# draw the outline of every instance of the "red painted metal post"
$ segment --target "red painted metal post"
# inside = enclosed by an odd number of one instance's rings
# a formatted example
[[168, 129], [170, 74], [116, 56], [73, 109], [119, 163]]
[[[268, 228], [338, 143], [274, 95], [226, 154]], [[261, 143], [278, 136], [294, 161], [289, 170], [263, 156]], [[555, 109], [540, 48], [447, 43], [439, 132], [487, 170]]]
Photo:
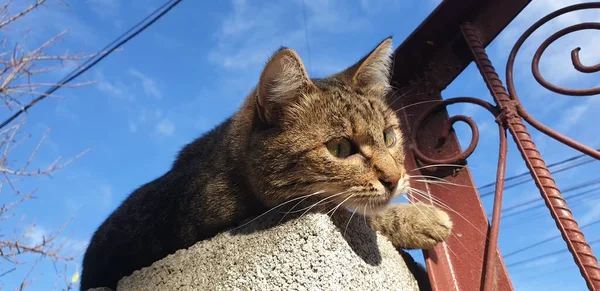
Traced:
[[[444, 205], [454, 221], [453, 235], [443, 244], [424, 252], [433, 290], [481, 290], [484, 282], [487, 289], [498, 290], [513, 290], [512, 286], [495, 242], [498, 232], [497, 225], [501, 196], [496, 197], [494, 216], [495, 225], [491, 230], [468, 168], [459, 165], [454, 167], [441, 166], [435, 167], [425, 166], [433, 162], [446, 160], [460, 165], [477, 144], [472, 142], [464, 153], [450, 129], [453, 122], [460, 121], [467, 122], [474, 132], [474, 140], [478, 129], [467, 117], [454, 116], [450, 119], [443, 107], [456, 103], [474, 103], [484, 107], [497, 116], [497, 110], [493, 105], [467, 98], [455, 98], [447, 103], [442, 101], [441, 92], [472, 60], [469, 50], [461, 38], [460, 24], [468, 20], [485, 26], [483, 41], [486, 46], [527, 4], [529, 0], [445, 0], [437, 8], [395, 51], [392, 84], [396, 90], [388, 99], [401, 119], [404, 132], [412, 137], [406, 144], [408, 152], [413, 151], [415, 155], [407, 155], [406, 166], [413, 174], [431, 175], [462, 186], [443, 185], [413, 181], [411, 185], [419, 190], [424, 197], [417, 198]], [[501, 191], [506, 143], [502, 142], [500, 152], [497, 188]], [[501, 141], [505, 133], [504, 124], [500, 123]], [[424, 114], [437, 104], [438, 108]], [[487, 245], [488, 237], [493, 241]], [[422, 121], [414, 122], [422, 116]]]
[[[412, 181], [411, 186], [418, 189], [416, 193], [412, 193], [413, 199], [435, 204], [447, 210], [454, 223], [453, 234], [444, 243], [424, 252], [431, 282], [434, 290], [481, 290], [483, 278], [487, 278], [495, 290], [513, 290], [500, 253], [492, 246], [493, 259], [491, 271], [484, 273], [488, 243], [488, 221], [468, 168], [460, 166], [445, 166], [443, 162], [461, 162], [461, 150], [454, 134], [446, 132], [440, 134], [440, 128], [448, 128], [451, 122], [444, 108], [434, 108], [442, 106], [440, 93], [423, 93], [427, 87], [424, 83], [416, 84], [404, 91], [399, 91], [390, 97], [390, 103], [399, 104], [395, 108], [400, 118], [404, 132], [410, 133], [411, 138], [407, 145], [409, 149], [419, 153], [415, 156], [408, 155], [405, 164], [413, 176], [418, 174], [442, 178], [448, 182], [459, 186], [445, 185]], [[436, 167], [422, 167], [421, 158], [436, 156], [436, 160], [431, 160]], [[477, 102], [472, 98], [455, 100], [459, 102]], [[482, 102], [482, 105], [492, 112], [495, 108]], [[444, 147], [440, 147], [440, 136], [446, 134], [443, 143]], [[506, 148], [504, 143], [501, 149], [502, 157]], [[432, 103], [437, 105], [427, 106]], [[423, 115], [422, 119], [416, 118]]]

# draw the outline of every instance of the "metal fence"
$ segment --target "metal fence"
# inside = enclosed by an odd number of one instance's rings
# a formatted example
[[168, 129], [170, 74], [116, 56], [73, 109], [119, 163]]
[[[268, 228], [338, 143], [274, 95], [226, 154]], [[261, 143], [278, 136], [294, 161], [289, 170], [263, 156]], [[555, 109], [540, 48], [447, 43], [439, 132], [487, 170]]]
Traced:
[[[488, 57], [485, 48], [529, 2], [521, 0], [490, 0], [486, 1], [446, 0], [418, 27], [396, 51], [392, 83], [398, 90], [389, 97], [395, 109], [403, 109], [398, 113], [410, 138], [407, 144], [412, 154], [408, 155], [406, 165], [409, 170], [416, 170], [425, 175], [442, 178], [451, 183], [468, 187], [412, 182], [413, 187], [430, 194], [430, 198], [410, 197], [416, 200], [431, 199], [461, 213], [449, 213], [454, 221], [454, 234], [447, 241], [424, 253], [434, 290], [513, 290], [502, 258], [497, 248], [502, 197], [505, 175], [508, 132], [517, 146], [546, 205], [590, 290], [600, 290], [600, 266], [528, 132], [526, 123], [546, 135], [593, 158], [600, 160], [600, 152], [564, 136], [541, 123], [528, 113], [519, 100], [513, 80], [513, 69], [515, 58], [525, 40], [537, 29], [547, 22], [566, 13], [588, 9], [600, 9], [600, 1], [574, 5], [556, 11], [539, 20], [520, 37], [511, 51], [506, 66], [505, 86]], [[449, 117], [445, 107], [460, 103], [475, 104], [487, 110], [497, 123], [500, 139], [493, 214], [489, 224], [468, 167], [442, 167], [434, 165], [464, 165], [477, 146], [479, 135], [477, 126], [471, 118], [461, 115]], [[475, 63], [496, 104], [472, 97], [441, 98], [441, 91], [453, 81], [470, 62]], [[539, 60], [548, 46], [562, 36], [576, 31], [600, 29], [600, 22], [588, 22], [571, 26], [554, 33], [539, 46], [532, 60], [532, 72], [538, 83], [549, 90], [563, 95], [586, 96], [600, 94], [600, 87], [588, 89], [566, 89], [547, 82], [539, 71]], [[451, 128], [455, 122], [464, 122], [472, 129], [472, 139], [466, 150], [462, 151]], [[600, 64], [590, 66], [581, 64], [578, 47], [571, 52], [572, 64], [579, 72], [590, 73], [600, 72]], [[468, 249], [470, 252], [454, 252], [449, 250]]]

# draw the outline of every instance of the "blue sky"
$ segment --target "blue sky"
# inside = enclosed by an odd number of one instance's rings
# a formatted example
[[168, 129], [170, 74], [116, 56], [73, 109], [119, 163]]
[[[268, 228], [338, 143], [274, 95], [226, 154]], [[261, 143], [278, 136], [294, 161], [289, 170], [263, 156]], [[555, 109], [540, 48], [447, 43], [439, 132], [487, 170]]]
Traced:
[[[310, 75], [317, 77], [338, 71], [355, 62], [386, 36], [393, 35], [395, 47], [436, 7], [437, 1], [400, 1], [396, 0], [326, 1], [306, 0], [306, 24], [303, 15], [303, 1], [234, 1], [209, 2], [185, 1], [163, 19], [89, 72], [79, 80], [96, 80], [95, 84], [81, 88], [60, 90], [61, 99], [48, 99], [31, 110], [24, 131], [33, 135], [11, 158], [19, 161], [34, 148], [39, 138], [50, 128], [52, 132], [37, 156], [33, 166], [44, 168], [58, 156], [70, 158], [89, 148], [91, 152], [53, 176], [22, 180], [18, 186], [23, 190], [38, 189], [38, 199], [26, 203], [17, 210], [25, 222], [36, 222], [36, 227], [28, 239], [34, 241], [73, 218], [63, 234], [67, 242], [65, 251], [80, 257], [93, 231], [131, 191], [165, 172], [182, 146], [231, 115], [257, 81], [259, 72], [269, 56], [282, 44], [295, 49], [303, 59]], [[162, 1], [72, 0], [65, 6], [53, 2], [25, 18], [12, 33], [30, 28], [29, 44], [40, 43], [65, 28], [72, 29], [55, 51], [92, 52], [102, 47], [160, 5]], [[540, 42], [557, 29], [586, 20], [598, 20], [599, 12], [574, 14], [551, 22], [532, 37], [521, 51], [515, 66], [516, 87], [526, 109], [543, 123], [593, 147], [600, 146], [598, 131], [600, 99], [592, 97], [579, 98], [556, 96], [535, 83], [530, 70], [530, 58]], [[548, 79], [562, 85], [580, 88], [600, 85], [597, 76], [585, 76], [572, 69], [569, 56], [571, 48], [581, 46], [582, 63], [590, 65], [600, 62], [600, 54], [592, 55], [593, 48], [600, 46], [600, 35], [582, 32], [563, 38], [550, 48], [542, 60], [542, 71]], [[587, 290], [568, 252], [509, 268], [516, 290]], [[499, 248], [505, 254], [558, 233], [546, 209], [541, 208], [503, 220]], [[477, 185], [493, 182], [495, 175], [498, 138], [494, 122], [487, 113], [475, 107], [458, 105], [449, 111], [471, 116], [478, 122], [481, 133], [480, 145], [468, 162]], [[502, 77], [508, 54], [517, 37], [533, 22], [551, 11], [580, 1], [554, 0], [538, 0], [529, 5], [488, 48], [488, 53]], [[444, 97], [475, 96], [492, 101], [475, 68], [472, 64], [444, 93]], [[551, 163], [578, 154], [572, 150], [531, 129], [532, 136], [547, 162]], [[593, 163], [554, 176], [562, 189], [599, 177], [600, 163]], [[583, 224], [600, 219], [600, 196], [594, 195], [572, 202], [575, 217]], [[503, 206], [508, 207], [540, 196], [533, 184], [528, 183], [506, 191]], [[29, 290], [46, 290], [55, 284], [56, 272], [50, 263], [43, 262], [35, 269], [36, 279]], [[507, 264], [566, 247], [560, 238], [530, 251], [505, 260]], [[526, 169], [514, 145], [510, 141], [507, 176], [521, 173]], [[3, 279], [6, 289], [13, 290], [28, 269], [20, 268]], [[600, 225], [585, 230], [588, 241], [600, 238]], [[463, 146], [470, 137], [465, 125], [458, 125], [457, 130]], [[491, 212], [492, 196], [483, 199], [484, 206]], [[67, 267], [70, 275], [77, 268], [78, 259]], [[65, 69], [49, 77], [58, 80]], [[10, 267], [3, 261], [0, 271]], [[5, 194], [0, 200], [3, 204], [8, 199]], [[2, 223], [3, 230], [12, 226]]]

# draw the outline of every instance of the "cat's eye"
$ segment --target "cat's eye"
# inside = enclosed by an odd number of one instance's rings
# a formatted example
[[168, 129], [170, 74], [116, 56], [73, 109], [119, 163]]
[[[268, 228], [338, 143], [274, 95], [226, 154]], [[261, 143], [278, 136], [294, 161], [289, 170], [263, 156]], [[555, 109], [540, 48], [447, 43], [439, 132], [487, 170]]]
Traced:
[[340, 158], [345, 158], [351, 155], [352, 153], [352, 145], [350, 141], [348, 139], [344, 138], [339, 138], [330, 141], [326, 143], [326, 146], [329, 152], [334, 156]]
[[387, 147], [391, 147], [395, 145], [396, 143], [396, 135], [394, 129], [395, 128], [389, 127], [384, 132], [384, 140]]

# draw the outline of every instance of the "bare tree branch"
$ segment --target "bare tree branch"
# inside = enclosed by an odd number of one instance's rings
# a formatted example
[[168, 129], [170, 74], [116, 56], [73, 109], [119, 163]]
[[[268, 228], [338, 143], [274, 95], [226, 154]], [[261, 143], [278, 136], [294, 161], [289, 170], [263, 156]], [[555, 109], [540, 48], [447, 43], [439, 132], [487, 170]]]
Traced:
[[[0, 278], [14, 276], [19, 268], [30, 268], [17, 289], [26, 290], [36, 278], [36, 268], [41, 260], [50, 259], [55, 267], [57, 281], [64, 285], [63, 290], [72, 290], [72, 284], [66, 275], [68, 262], [75, 258], [64, 249], [69, 247], [70, 240], [63, 233], [69, 222], [55, 229], [47, 230], [30, 221], [26, 221], [24, 215], [18, 215], [21, 206], [36, 198], [37, 189], [24, 191], [20, 189], [22, 181], [30, 181], [41, 176], [51, 177], [56, 172], [68, 166], [90, 151], [90, 148], [65, 161], [60, 157], [45, 165], [41, 165], [35, 160], [50, 133], [50, 129], [38, 140], [32, 142], [31, 134], [24, 132], [25, 117], [10, 123], [0, 130], [0, 198], [2, 198], [0, 208], [0, 222], [13, 228], [0, 228], [0, 258], [4, 260], [8, 266], [0, 270]], [[23, 32], [23, 39], [13, 39], [15, 34], [1, 34], [7, 37], [0, 39], [0, 99], [4, 106], [0, 106], [9, 114], [15, 108], [19, 110], [43, 93], [45, 89], [58, 86], [73, 88], [89, 85], [94, 81], [87, 81], [65, 85], [48, 82], [54, 77], [50, 74], [67, 66], [96, 57], [104, 52], [90, 54], [84, 53], [73, 53], [66, 50], [62, 53], [56, 53], [56, 47], [70, 30], [66, 29], [30, 49], [27, 44], [28, 31]], [[13, 0], [8, 0], [0, 8], [0, 31], [11, 25], [18, 25], [19, 21], [48, 1], [45, 0], [26, 0], [31, 3], [21, 10], [16, 12], [11, 10], [14, 6]], [[56, 263], [65, 264], [63, 268], [57, 268]]]
[[[8, 19], [0, 23], [0, 29], [9, 24], [16, 21], [19, 18], [27, 14], [37, 8], [45, 2], [47, 1], [45, 0], [38, 0], [36, 3], [32, 4], [24, 10], [12, 16]], [[4, 7], [3, 5], [3, 10], [6, 11], [9, 5], [12, 4], [12, 0], [10, 0]]]

